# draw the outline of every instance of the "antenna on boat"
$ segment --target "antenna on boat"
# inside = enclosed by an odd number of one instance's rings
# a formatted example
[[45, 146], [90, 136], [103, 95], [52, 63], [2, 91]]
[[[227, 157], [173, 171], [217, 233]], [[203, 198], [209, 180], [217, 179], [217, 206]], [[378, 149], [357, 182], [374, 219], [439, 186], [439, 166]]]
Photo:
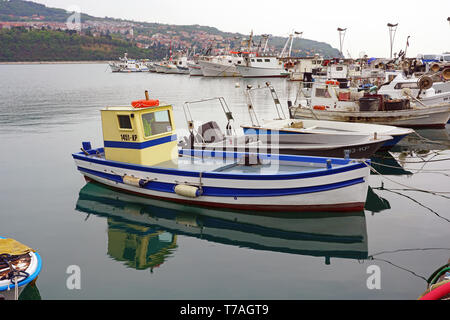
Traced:
[[344, 58], [343, 51], [343, 45], [346, 32], [347, 28], [342, 28], [338, 27], [337, 30], [339, 32], [340, 48], [340, 54], [342, 58]]
[[250, 92], [252, 88], [252, 85], [247, 85], [247, 89], [245, 91], [247, 99], [247, 105], [250, 118], [251, 122], [253, 126], [260, 126], [260, 123], [254, 110], [253, 103]]
[[399, 23], [395, 24], [388, 23], [387, 25], [389, 29], [390, 41], [390, 59], [392, 59], [393, 51], [393, 45], [395, 37], [396, 32], [397, 30], [398, 24]]

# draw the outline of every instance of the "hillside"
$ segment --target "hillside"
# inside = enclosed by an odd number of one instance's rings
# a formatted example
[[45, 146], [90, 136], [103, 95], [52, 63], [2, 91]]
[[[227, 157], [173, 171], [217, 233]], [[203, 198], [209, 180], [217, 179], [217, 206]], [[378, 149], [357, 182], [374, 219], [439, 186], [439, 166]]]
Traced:
[[132, 57], [143, 59], [160, 59], [164, 57], [166, 53], [166, 49], [141, 49], [128, 42], [114, 39], [110, 37], [95, 37], [78, 34], [72, 31], [28, 30], [21, 28], [15, 28], [10, 30], [0, 30], [0, 62], [29, 61], [77, 61], [100, 60], [116, 60], [126, 52]]
[[[144, 22], [139, 22], [120, 19], [95, 17], [81, 13], [81, 21], [82, 33], [90, 36], [99, 37], [111, 35], [115, 38], [134, 43], [138, 48], [157, 49], [161, 51], [164, 47], [167, 53], [169, 47], [175, 50], [190, 50], [203, 51], [210, 47], [217, 50], [232, 49], [239, 49], [242, 39], [249, 36], [237, 33], [224, 32], [213, 27], [194, 25], [174, 25]], [[15, 0], [0, 1], [0, 27], [9, 28], [16, 26], [24, 26], [29, 28], [58, 30], [66, 28], [65, 23], [71, 14], [64, 9], [50, 8], [43, 5], [29, 1]], [[339, 51], [326, 43], [305, 39], [295, 39], [292, 56], [308, 56], [319, 54], [325, 57], [339, 57]], [[287, 38], [274, 36], [269, 39], [269, 50], [273, 53], [279, 53], [286, 42]], [[262, 37], [254, 36], [254, 43], [258, 43]]]

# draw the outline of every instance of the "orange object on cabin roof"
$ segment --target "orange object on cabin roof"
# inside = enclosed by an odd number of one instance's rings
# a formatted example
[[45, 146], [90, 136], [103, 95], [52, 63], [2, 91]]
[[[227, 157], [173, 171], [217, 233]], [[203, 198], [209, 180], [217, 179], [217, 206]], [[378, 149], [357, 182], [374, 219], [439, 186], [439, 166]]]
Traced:
[[135, 100], [137, 101], [132, 101], [131, 105], [135, 108], [141, 108], [154, 107], [159, 106], [159, 100]]

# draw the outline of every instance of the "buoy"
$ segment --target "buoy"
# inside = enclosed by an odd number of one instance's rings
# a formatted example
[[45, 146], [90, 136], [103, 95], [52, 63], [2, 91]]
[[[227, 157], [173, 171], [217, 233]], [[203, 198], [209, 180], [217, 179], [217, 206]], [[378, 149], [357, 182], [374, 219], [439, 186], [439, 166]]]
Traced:
[[326, 110], [326, 106], [319, 106], [317, 105], [312, 108], [315, 110]]
[[196, 198], [202, 195], [202, 191], [197, 187], [188, 185], [180, 184], [181, 185], [176, 185], [174, 189], [175, 193], [179, 195], [191, 198]]
[[137, 101], [132, 101], [131, 105], [135, 108], [141, 108], [154, 107], [159, 106], [159, 100], [135, 100]]
[[129, 185], [139, 187], [145, 187], [145, 185], [150, 181], [148, 180], [147, 180], [131, 176], [125, 175], [122, 178], [123, 183]]
[[235, 88], [240, 88], [240, 84], [239, 83], [235, 83]]

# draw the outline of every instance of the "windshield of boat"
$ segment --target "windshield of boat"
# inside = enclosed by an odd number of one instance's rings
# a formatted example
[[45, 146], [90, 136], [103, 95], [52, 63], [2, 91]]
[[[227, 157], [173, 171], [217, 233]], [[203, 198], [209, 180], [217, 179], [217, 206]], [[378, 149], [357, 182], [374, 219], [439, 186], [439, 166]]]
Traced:
[[168, 110], [159, 111], [145, 114], [142, 115], [142, 120], [144, 131], [145, 137], [147, 137], [160, 134], [165, 133], [172, 131], [172, 129], [169, 112]]
[[329, 98], [331, 97], [329, 92], [327, 88], [316, 88], [315, 93], [315, 95], [316, 97]]

